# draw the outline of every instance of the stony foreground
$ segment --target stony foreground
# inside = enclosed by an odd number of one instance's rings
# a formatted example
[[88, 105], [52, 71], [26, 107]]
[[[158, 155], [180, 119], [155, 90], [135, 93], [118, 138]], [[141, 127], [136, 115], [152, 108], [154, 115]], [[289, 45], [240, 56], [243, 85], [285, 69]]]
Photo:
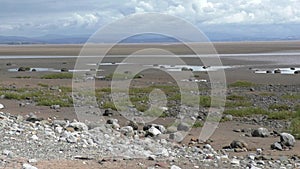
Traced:
[[[10, 167], [13, 168], [35, 169], [35, 165], [38, 161], [51, 160], [93, 160], [97, 162], [99, 168], [108, 161], [131, 161], [135, 159], [143, 159], [147, 161], [158, 161], [154, 166], [148, 166], [138, 163], [136, 168], [155, 168], [155, 167], [176, 169], [181, 168], [213, 168], [300, 168], [300, 160], [296, 157], [283, 157], [280, 159], [274, 160], [263, 155], [263, 150], [258, 149], [256, 153], [247, 153], [243, 155], [229, 158], [228, 151], [236, 151], [240, 149], [247, 151], [247, 146], [244, 142], [234, 141], [228, 147], [219, 151], [215, 151], [211, 145], [204, 143], [200, 146], [197, 144], [181, 145], [174, 141], [181, 135], [178, 133], [171, 133], [162, 126], [154, 124], [145, 126], [143, 130], [137, 130], [134, 123], [121, 127], [116, 119], [109, 119], [106, 124], [91, 124], [87, 125], [83, 123], [75, 121], [70, 122], [62, 120], [43, 120], [38, 118], [32, 114], [25, 118], [21, 116], [14, 116], [6, 113], [0, 112], [0, 148], [1, 152], [0, 161], [0, 168], [9, 168], [10, 164], [16, 159], [27, 159], [21, 166]], [[295, 140], [289, 140], [289, 135], [286, 133], [281, 136], [281, 140], [276, 146], [284, 146], [288, 148], [290, 144], [294, 144]], [[260, 129], [254, 134], [263, 135], [264, 129]], [[185, 167], [179, 165], [185, 163]]]

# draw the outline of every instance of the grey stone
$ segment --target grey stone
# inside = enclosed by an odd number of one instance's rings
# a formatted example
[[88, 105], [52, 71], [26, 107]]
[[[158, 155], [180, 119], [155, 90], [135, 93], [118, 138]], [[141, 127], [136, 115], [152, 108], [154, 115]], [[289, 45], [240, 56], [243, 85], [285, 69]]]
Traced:
[[67, 121], [63, 120], [53, 120], [52, 124], [57, 126], [61, 126], [62, 127], [67, 125]]
[[87, 125], [85, 123], [79, 122], [72, 122], [72, 124], [71, 122], [69, 126], [74, 128], [76, 132], [77, 131], [87, 131], [88, 129]]
[[283, 149], [281, 144], [277, 142], [276, 142], [271, 145], [271, 149], [275, 150], [279, 150], [282, 151]]
[[234, 166], [239, 166], [240, 164], [240, 160], [234, 158], [234, 159], [231, 160], [231, 164]]
[[51, 109], [57, 110], [60, 109], [60, 105], [51, 105], [50, 108]]
[[130, 126], [124, 126], [126, 127], [122, 127], [120, 130], [121, 133], [126, 136], [133, 136], [134, 135], [134, 131], [132, 127]]
[[13, 156], [13, 152], [8, 150], [3, 150], [2, 153], [2, 155], [9, 156], [7, 157], [12, 157]]
[[106, 123], [109, 124], [111, 124], [118, 123], [118, 119], [108, 119]]
[[133, 129], [134, 130], [138, 130], [138, 124], [137, 123], [133, 121], [129, 121], [128, 124], [129, 127], [130, 125]]
[[225, 114], [224, 119], [228, 121], [232, 121], [233, 120], [233, 116], [231, 115], [226, 115]]
[[149, 157], [148, 155], [148, 160], [155, 161], [156, 160], [156, 156], [154, 155], [150, 155]]
[[148, 130], [149, 135], [152, 136], [156, 136], [162, 134], [160, 130], [153, 126]]
[[292, 135], [288, 133], [281, 133], [280, 136], [280, 142], [282, 145], [289, 146], [294, 146], [294, 145], [296, 141], [293, 135]]
[[38, 118], [35, 114], [31, 113], [30, 112], [28, 119], [27, 117], [26, 121], [33, 122], [44, 120], [42, 118]]
[[106, 109], [103, 114], [103, 116], [112, 116], [113, 114], [113, 110], [109, 109]]
[[182, 132], [174, 132], [176, 133], [172, 133], [169, 135], [169, 139], [173, 140], [177, 142], [181, 142], [184, 138], [182, 134], [180, 133]]
[[187, 124], [183, 122], [182, 122], [177, 126], [177, 130], [180, 131], [190, 131], [188, 130], [192, 127]]
[[72, 143], [76, 143], [77, 141], [77, 137], [73, 136], [75, 135], [69, 134], [67, 138], [66, 137], [67, 142]]
[[270, 135], [270, 131], [269, 133], [268, 129], [264, 128], [260, 128], [256, 129], [251, 133], [253, 137], [268, 137]]
[[157, 124], [153, 124], [154, 127], [158, 129], [161, 133], [165, 133], [167, 131], [165, 127], [162, 125]]
[[248, 146], [247, 143], [242, 140], [235, 140], [231, 142], [230, 147], [234, 149], [237, 148], [241, 149], [246, 148], [247, 150]]
[[178, 132], [177, 131], [177, 127], [175, 126], [171, 126], [167, 128], [167, 132], [170, 133]]

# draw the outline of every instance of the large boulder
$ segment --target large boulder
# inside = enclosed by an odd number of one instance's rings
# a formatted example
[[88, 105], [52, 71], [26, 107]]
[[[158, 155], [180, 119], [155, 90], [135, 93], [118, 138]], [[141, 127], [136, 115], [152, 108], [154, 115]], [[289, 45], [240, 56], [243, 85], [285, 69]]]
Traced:
[[268, 129], [264, 128], [260, 128], [256, 129], [251, 133], [253, 137], [268, 137], [270, 135], [270, 131], [269, 133]]
[[289, 146], [294, 146], [294, 145], [296, 141], [293, 135], [292, 135], [288, 133], [281, 133], [280, 136], [280, 142], [282, 145]]
[[4, 107], [4, 105], [2, 104], [0, 104], [0, 109], [3, 109]]

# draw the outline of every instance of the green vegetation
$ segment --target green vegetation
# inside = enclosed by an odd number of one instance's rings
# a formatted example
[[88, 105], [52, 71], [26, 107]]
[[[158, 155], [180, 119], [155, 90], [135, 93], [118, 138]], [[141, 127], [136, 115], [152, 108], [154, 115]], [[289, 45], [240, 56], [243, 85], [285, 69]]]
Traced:
[[294, 100], [300, 100], [300, 94], [286, 94], [282, 96], [283, 99]]
[[194, 128], [198, 128], [203, 127], [203, 123], [200, 121], [195, 121], [195, 122], [192, 127]]
[[108, 80], [112, 80], [114, 78], [116, 80], [121, 80], [132, 79], [136, 79], [143, 78], [143, 75], [141, 74], [134, 75], [130, 74], [126, 74], [114, 73], [115, 74], [110, 74], [105, 76], [105, 79]]
[[260, 92], [259, 95], [262, 96], [275, 96], [275, 93], [269, 92]]
[[294, 115], [294, 117], [292, 121], [291, 120], [291, 124], [290, 129], [292, 134], [298, 139], [300, 139], [300, 110], [298, 110]]
[[73, 104], [72, 98], [42, 98], [42, 99], [37, 101], [37, 105], [42, 106], [60, 105], [62, 107], [71, 107]]
[[249, 107], [253, 105], [252, 102], [248, 101], [227, 101], [225, 105], [226, 108], [230, 108], [243, 107]]
[[239, 117], [243, 117], [257, 114], [263, 115], [267, 115], [268, 113], [269, 112], [263, 109], [259, 108], [248, 107], [250, 108], [234, 109], [227, 110], [223, 113], [226, 114], [228, 114]]
[[271, 104], [269, 107], [270, 110], [275, 110], [280, 111], [289, 110], [290, 108], [288, 105], [284, 104]]
[[294, 112], [290, 111], [274, 111], [276, 112], [271, 112], [268, 114], [268, 118], [270, 119], [283, 120], [287, 120], [291, 118], [293, 116]]
[[34, 101], [37, 105], [44, 106], [59, 105], [62, 107], [69, 107], [73, 105], [73, 101], [68, 91], [66, 91], [62, 90], [61, 92], [52, 90], [51, 91], [46, 88], [38, 89], [28, 88], [20, 88], [16, 89], [2, 88], [0, 91], [0, 95], [4, 95], [5, 100], [6, 99], [15, 100], [30, 100]]
[[237, 95], [234, 94], [232, 95], [227, 96], [227, 100], [231, 100], [236, 101], [246, 100], [246, 97], [245, 96]]
[[48, 84], [38, 83], [38, 86], [45, 88], [48, 88], [50, 86]]
[[52, 74], [47, 74], [40, 77], [43, 79], [72, 79], [73, 77], [73, 73], [54, 73]]
[[102, 106], [103, 109], [108, 109], [117, 110], [117, 108], [115, 106], [113, 102], [105, 102]]
[[253, 82], [241, 81], [237, 81], [229, 85], [229, 87], [252, 87], [256, 85], [257, 84], [251, 83]]
[[200, 96], [200, 105], [204, 107], [210, 107], [211, 105], [211, 97], [209, 96]]

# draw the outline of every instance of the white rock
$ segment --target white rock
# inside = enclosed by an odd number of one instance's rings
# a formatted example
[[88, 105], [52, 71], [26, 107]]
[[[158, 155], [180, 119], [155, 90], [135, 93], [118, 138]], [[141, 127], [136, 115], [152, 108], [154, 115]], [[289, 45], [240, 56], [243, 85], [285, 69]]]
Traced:
[[231, 162], [232, 165], [239, 166], [240, 165], [240, 161], [237, 159], [232, 159]]
[[262, 169], [255, 166], [251, 166], [251, 168], [249, 169]]
[[172, 165], [170, 169], [181, 169], [179, 166], [173, 165]]
[[63, 132], [63, 127], [58, 126], [58, 127], [55, 128], [55, 131], [60, 134]]
[[290, 146], [294, 146], [294, 145], [296, 141], [293, 135], [292, 135], [288, 133], [281, 133], [280, 136], [280, 141], [283, 145]]
[[37, 163], [37, 160], [35, 159], [29, 159], [28, 162], [31, 163]]
[[2, 153], [3, 155], [8, 156], [12, 154], [12, 152], [8, 150], [3, 150]]
[[30, 138], [33, 140], [38, 140], [39, 138], [35, 135], [34, 135]]
[[134, 131], [132, 127], [130, 126], [124, 126], [126, 127], [122, 127], [120, 130], [121, 133], [127, 136], [133, 136], [134, 135]]
[[156, 128], [156, 127], [153, 126], [147, 131], [154, 136], [156, 136], [162, 134], [161, 131]]
[[4, 105], [2, 104], [0, 104], [0, 109], [3, 109], [4, 107]]
[[22, 169], [38, 169], [38, 168], [26, 163], [24, 165], [23, 163]]

